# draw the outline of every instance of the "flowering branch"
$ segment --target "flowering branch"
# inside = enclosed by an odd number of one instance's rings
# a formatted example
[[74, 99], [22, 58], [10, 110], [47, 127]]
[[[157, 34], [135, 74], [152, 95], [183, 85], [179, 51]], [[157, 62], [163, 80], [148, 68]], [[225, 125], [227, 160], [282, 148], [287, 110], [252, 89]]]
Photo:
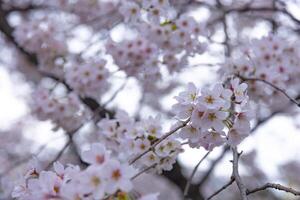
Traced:
[[[36, 55], [28, 52], [17, 42], [13, 36], [14, 29], [11, 27], [6, 18], [7, 17], [7, 13], [3, 10], [2, 5], [0, 5], [0, 31], [8, 38], [10, 42], [14, 44], [17, 49], [25, 56], [30, 63], [37, 67], [39, 63]], [[105, 117], [107, 113], [109, 116], [113, 116], [114, 112], [106, 109], [98, 103], [95, 99], [88, 97], [82, 97], [81, 99], [83, 103], [87, 105], [92, 111], [98, 110], [100, 106], [102, 112], [98, 113], [102, 116], [100, 117]], [[51, 74], [45, 72], [41, 72], [39, 71], [40, 74], [44, 76], [59, 82], [63, 84], [71, 93], [72, 89], [64, 80], [63, 80]]]
[[[220, 162], [222, 160], [229, 150], [230, 149], [229, 146], [225, 146], [222, 152], [211, 164], [209, 168], [203, 176], [198, 185], [196, 186], [200, 187], [206, 183], [206, 182], [209, 178], [215, 168]], [[257, 121], [256, 125], [251, 129], [251, 133], [253, 133], [260, 127], [266, 123], [276, 115], [277, 115], [283, 112], [286, 108], [285, 106], [285, 108], [275, 111], [267, 117], [264, 118]]]
[[149, 148], [142, 153], [136, 156], [133, 160], [128, 163], [131, 165], [135, 163], [135, 162], [149, 152], [153, 149], [160, 143], [171, 135], [178, 131], [180, 129], [186, 126], [190, 120], [191, 119], [189, 119], [185, 121], [180, 125], [166, 133], [158, 140], [149, 147], [151, 148]]

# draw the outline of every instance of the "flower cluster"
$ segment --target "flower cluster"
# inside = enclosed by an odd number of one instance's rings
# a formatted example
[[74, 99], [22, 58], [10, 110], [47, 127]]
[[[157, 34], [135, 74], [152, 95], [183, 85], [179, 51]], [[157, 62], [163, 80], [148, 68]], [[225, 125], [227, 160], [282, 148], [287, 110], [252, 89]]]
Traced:
[[106, 44], [107, 53], [112, 55], [115, 64], [129, 76], [133, 76], [144, 82], [142, 86], [145, 88], [149, 88], [158, 80], [162, 77], [162, 71], [166, 68], [170, 74], [179, 71], [187, 65], [189, 57], [203, 53], [206, 48], [203, 38], [207, 36], [205, 24], [197, 21], [192, 17], [183, 15], [176, 19], [176, 14], [170, 5], [169, 0], [143, 0], [141, 1], [122, 1], [120, 12], [125, 18], [125, 22], [128, 22], [130, 28], [136, 36], [133, 39], [116, 42], [111, 40]]
[[59, 22], [51, 20], [51, 18], [44, 17], [38, 20], [24, 22], [17, 26], [14, 32], [14, 36], [19, 45], [25, 48], [28, 52], [36, 54], [41, 69], [47, 72], [60, 76], [62, 76], [63, 72], [63, 68], [61, 60], [68, 52], [67, 45], [62, 31], [57, 24]]
[[41, 170], [41, 167], [36, 164], [30, 166], [29, 170], [27, 171], [21, 184], [15, 187], [13, 194], [13, 197], [21, 200], [44, 199], [70, 200], [79, 199], [89, 200], [96, 199], [101, 199], [113, 195], [119, 196], [120, 195], [126, 195], [133, 187], [131, 179], [135, 173], [135, 170], [127, 164], [121, 163], [117, 160], [111, 157], [109, 152], [100, 143], [92, 144], [91, 149], [83, 152], [83, 160], [88, 161], [90, 165], [82, 171], [78, 166], [69, 165], [65, 167], [58, 162], [54, 163], [54, 171], [47, 171]]
[[230, 81], [230, 83], [227, 90], [222, 84], [215, 84], [213, 88], [209, 89], [205, 88], [200, 91], [196, 88], [194, 84], [190, 83], [186, 91], [180, 93], [176, 98], [178, 103], [173, 106], [173, 109], [179, 119], [190, 119], [190, 123], [180, 131], [180, 137], [188, 140], [189, 145], [192, 147], [199, 147], [201, 146], [211, 151], [215, 147], [227, 143], [231, 145], [236, 145], [242, 141], [250, 132], [250, 123], [249, 121], [251, 116], [247, 108], [247, 102], [248, 98], [246, 90], [248, 86], [244, 83], [240, 83], [238, 79], [234, 79]]
[[112, 1], [92, 0], [60, 0], [56, 2], [56, 6], [68, 13], [71, 13], [77, 16], [80, 22], [81, 23], [85, 23], [90, 25], [97, 29], [102, 28], [107, 28], [122, 16], [118, 13], [118, 7], [116, 1]]
[[[248, 98], [246, 90], [248, 86], [237, 79], [231, 79], [226, 88], [221, 84], [217, 84], [212, 88], [205, 88], [200, 91], [191, 82], [186, 91], [180, 93], [176, 98], [178, 102], [173, 108], [177, 118], [185, 122], [176, 124], [164, 135], [159, 116], [136, 121], [123, 111], [118, 111], [113, 119], [102, 119], [98, 124], [98, 136], [102, 143], [93, 143], [89, 150], [81, 152], [81, 160], [89, 166], [82, 170], [77, 166], [69, 165], [65, 167], [59, 163], [54, 163], [54, 171], [44, 171], [36, 164], [31, 166], [20, 183], [13, 192], [13, 197], [20, 200], [39, 199], [60, 199], [64, 200], [83, 199], [89, 200], [110, 197], [114, 199], [127, 198], [133, 188], [132, 179], [139, 174], [135, 171], [145, 172], [151, 170], [159, 173], [163, 170], [171, 170], [178, 154], [182, 152], [181, 143], [175, 132], [180, 129], [179, 137], [186, 139], [191, 147], [203, 147], [208, 150], [226, 143], [235, 146], [250, 133], [250, 115], [247, 105]], [[58, 123], [67, 129], [66, 125], [72, 123], [79, 123], [73, 121], [68, 124], [68, 120], [77, 120], [73, 114], [80, 111], [80, 105], [71, 93], [65, 100], [53, 97], [50, 91], [40, 89], [36, 95], [36, 111], [42, 119], [51, 119]], [[141, 200], [145, 199], [156, 200], [158, 195], [154, 194], [137, 198]], [[66, 117], [63, 111], [70, 111]]]
[[[289, 93], [294, 94], [299, 93], [299, 82], [300, 68], [298, 60], [300, 55], [298, 51], [297, 43], [290, 43], [275, 35], [269, 35], [260, 39], [251, 40], [251, 42], [241, 46], [236, 53], [225, 65], [221, 71], [226, 74], [237, 74], [243, 77], [264, 80], [280, 88], [289, 88]], [[251, 98], [262, 100], [263, 102], [275, 107], [281, 105], [286, 105], [287, 99], [282, 94], [273, 88], [268, 86], [262, 82], [253, 80], [249, 82], [249, 91]], [[235, 57], [239, 55], [239, 59]]]
[[80, 126], [83, 123], [89, 118], [90, 114], [87, 109], [85, 109], [77, 95], [74, 93], [70, 93], [63, 97], [60, 97], [51, 92], [50, 90], [39, 87], [33, 94], [33, 100], [32, 105], [33, 113], [37, 115], [38, 119], [43, 120], [50, 120], [56, 124], [60, 127], [67, 131], [72, 131], [79, 127], [74, 127], [74, 125]]
[[138, 77], [138, 75], [143, 75], [144, 73], [149, 74], [155, 74], [158, 70], [157, 62], [158, 50], [155, 45], [151, 44], [148, 40], [140, 37], [133, 40], [127, 40], [117, 43], [111, 40], [107, 43], [106, 48], [108, 54], [112, 55], [116, 65], [122, 70], [124, 70], [126, 74], [130, 76], [134, 76]]
[[152, 166], [156, 171], [160, 172], [163, 170], [172, 170], [172, 165], [175, 161], [178, 154], [182, 151], [180, 142], [174, 137], [169, 137], [158, 144], [154, 146], [153, 145], [163, 136], [162, 129], [159, 117], [150, 117], [144, 120], [136, 122], [131, 119], [124, 111], [119, 111], [117, 114], [116, 119], [104, 119], [99, 122], [99, 134], [100, 138], [110, 150], [119, 154], [119, 159], [124, 160], [130, 160], [148, 150], [152, 147], [154, 148], [138, 160], [135, 167], [142, 168], [146, 168]]
[[198, 54], [202, 53], [206, 46], [199, 40], [199, 36], [207, 36], [206, 28], [204, 22], [198, 22], [192, 17], [183, 15], [179, 18], [172, 21], [167, 21], [163, 23], [159, 24], [153, 24], [145, 23], [141, 24], [140, 31], [149, 38], [153, 42], [159, 46], [163, 51], [170, 53], [176, 54], [184, 52], [188, 55], [192, 55], [196, 53]]
[[[178, 156], [183, 150], [182, 145], [188, 144], [192, 148], [203, 148], [210, 151], [219, 146], [230, 145], [236, 158], [237, 146], [251, 133], [250, 121], [253, 116], [252, 110], [265, 116], [267, 108], [275, 113], [287, 111], [288, 99], [297, 104], [300, 91], [300, 51], [294, 35], [287, 40], [276, 35], [271, 35], [240, 44], [240, 39], [252, 34], [247, 33], [251, 20], [248, 16], [260, 13], [258, 19], [271, 22], [274, 29], [279, 28], [278, 34], [285, 35], [295, 28], [291, 22], [285, 27], [279, 27], [280, 23], [273, 23], [274, 18], [270, 21], [268, 16], [277, 13], [283, 18], [299, 23], [289, 8], [291, 2], [270, 4], [266, 2], [255, 0], [246, 2], [167, 0], [5, 0], [0, 0], [1, 14], [0, 32], [14, 46], [13, 51], [4, 49], [2, 53], [10, 55], [3, 58], [2, 66], [13, 64], [16, 68], [36, 85], [30, 108], [40, 121], [50, 120], [55, 126], [55, 130], [62, 128], [69, 140], [66, 147], [70, 147], [74, 134], [82, 126], [96, 133], [95, 138], [99, 143], [93, 143], [88, 150], [79, 153], [77, 157], [84, 168], [72, 165], [63, 166], [58, 161], [63, 153], [67, 153], [64, 148], [50, 164], [45, 168], [36, 163], [32, 163], [21, 181], [12, 194], [13, 198], [21, 200], [104, 200], [156, 200], [158, 193], [142, 196], [135, 190], [133, 180], [138, 176], [149, 171], [160, 173], [164, 170], [171, 170]], [[133, 84], [139, 87], [141, 95], [140, 105], [168, 115], [175, 114], [175, 122], [167, 129], [159, 116], [135, 119], [117, 108], [106, 107], [119, 93], [123, 88], [118, 89], [106, 103], [101, 103], [112, 83], [118, 82], [109, 69], [109, 62], [117, 66], [111, 66], [126, 75], [126, 79], [134, 80]], [[215, 55], [220, 52], [218, 60], [226, 61], [219, 71], [223, 82], [200, 90], [193, 83], [189, 83], [186, 90], [175, 97], [176, 102], [170, 111], [164, 110], [164, 97], [179, 86], [181, 77], [173, 77], [203, 54], [202, 58]], [[10, 135], [0, 142], [0, 161], [4, 162], [0, 169], [0, 176], [7, 174], [20, 162], [18, 158], [30, 153], [15, 147], [22, 142], [22, 137], [16, 137], [22, 130], [10, 130]], [[263, 180], [267, 178], [254, 165], [253, 154], [239, 160], [252, 168], [253, 174]], [[6, 198], [6, 194], [10, 193], [12, 181], [0, 178], [0, 198]], [[255, 128], [273, 115], [263, 118], [257, 118]], [[293, 171], [300, 166], [297, 162], [286, 166]], [[231, 20], [237, 16], [243, 19], [237, 24], [233, 24]], [[251, 100], [256, 101], [255, 110], [250, 106]], [[227, 48], [228, 58], [221, 47]], [[300, 182], [300, 178], [295, 176], [294, 180]], [[0, 42], [7, 45], [3, 37]], [[206, 66], [215, 64], [202, 62]], [[239, 181], [234, 173], [234, 181]], [[27, 139], [23, 146], [29, 145]], [[266, 17], [263, 11], [269, 11]], [[259, 22], [255, 16], [255, 24]], [[53, 83], [55, 88], [49, 89]], [[4, 189], [5, 197], [1, 197]], [[51, 172], [52, 162], [54, 168]]]
[[109, 71], [105, 67], [106, 61], [102, 59], [98, 59], [94, 60], [89, 60], [83, 63], [70, 62], [67, 66], [65, 75], [66, 81], [71, 88], [77, 93], [82, 96], [92, 97], [97, 99], [109, 88], [109, 84], [107, 80], [109, 75]]
[[119, 8], [120, 12], [124, 17], [126, 22], [137, 23], [135, 22], [140, 22], [142, 14], [146, 14], [146, 20], [147, 20], [153, 23], [159, 23], [165, 20], [174, 18], [176, 13], [174, 9], [170, 6], [169, 0], [137, 0], [136, 2], [128, 0], [124, 1], [123, 0], [121, 7]]

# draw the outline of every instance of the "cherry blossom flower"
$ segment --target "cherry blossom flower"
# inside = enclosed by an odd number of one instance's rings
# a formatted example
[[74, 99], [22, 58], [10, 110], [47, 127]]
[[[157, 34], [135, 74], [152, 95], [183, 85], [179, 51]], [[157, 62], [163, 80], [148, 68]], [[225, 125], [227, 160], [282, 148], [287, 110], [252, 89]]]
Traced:
[[222, 87], [219, 87], [218, 83], [212, 90], [206, 89], [207, 88], [202, 89], [201, 94], [201, 95], [199, 98], [200, 103], [209, 109], [217, 109], [221, 107], [223, 107], [224, 103], [225, 103], [223, 99], [220, 98], [220, 97], [222, 93]]
[[83, 183], [82, 186], [86, 191], [92, 192], [94, 198], [96, 199], [100, 199], [104, 197], [106, 189], [105, 180], [105, 178], [103, 172], [102, 166], [95, 166], [93, 165], [89, 167], [84, 171], [83, 171], [81, 175], [83, 179], [82, 182]]
[[224, 127], [223, 120], [224, 120], [228, 117], [228, 113], [223, 111], [207, 110], [204, 115], [202, 121], [202, 126], [205, 130], [207, 128], [212, 128], [218, 131], [221, 131]]
[[125, 22], [129, 22], [130, 21], [132, 23], [137, 22], [140, 16], [140, 9], [139, 5], [133, 2], [126, 1], [126, 2], [122, 4], [122, 5], [119, 9], [121, 14], [125, 17]]
[[108, 160], [109, 154], [105, 147], [100, 143], [93, 143], [91, 146], [90, 150], [89, 150], [82, 152], [82, 157], [83, 161], [84, 161], [90, 164], [96, 164], [101, 165], [105, 163]]
[[114, 160], [110, 160], [105, 166], [106, 171], [105, 175], [108, 181], [106, 188], [106, 189], [108, 192], [113, 193], [115, 192], [119, 189], [123, 191], [130, 191], [132, 188], [133, 187], [131, 182], [130, 179], [134, 174], [135, 172], [130, 166], [123, 164], [121, 165], [118, 161]]

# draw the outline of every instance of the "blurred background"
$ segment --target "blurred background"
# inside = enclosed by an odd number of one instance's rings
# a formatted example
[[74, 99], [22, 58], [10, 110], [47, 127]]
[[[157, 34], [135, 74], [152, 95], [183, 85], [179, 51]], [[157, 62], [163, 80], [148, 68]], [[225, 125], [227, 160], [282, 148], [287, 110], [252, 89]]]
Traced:
[[[208, 37], [203, 39], [208, 46], [205, 52], [188, 59], [188, 63], [180, 72], [171, 74], [165, 73], [157, 89], [165, 92], [161, 94], [153, 92], [145, 92], [139, 80], [133, 77], [127, 77], [113, 62], [112, 58], [105, 54], [105, 43], [108, 37], [115, 41], [133, 38], [136, 34], [122, 22], [122, 17], [116, 12], [106, 12], [94, 7], [106, 3], [118, 4], [118, 1], [84, 0], [2, 0], [0, 14], [0, 104], [0, 199], [9, 200], [13, 186], [23, 174], [29, 161], [34, 157], [46, 165], [53, 160], [64, 146], [67, 138], [64, 131], [49, 120], [41, 121], [32, 112], [33, 93], [40, 83], [49, 87], [56, 87], [56, 82], [38, 73], [31, 55], [19, 45], [14, 31], [24, 23], [37, 21], [54, 22], [59, 30], [53, 30], [52, 34], [62, 34], [67, 47], [68, 54], [90, 57], [95, 56], [104, 56], [109, 62], [109, 71], [114, 74], [110, 78], [111, 87], [103, 96], [100, 102], [105, 102], [115, 96], [105, 108], [109, 110], [124, 109], [131, 115], [141, 118], [160, 113], [166, 129], [174, 120], [170, 112], [171, 106], [175, 103], [174, 96], [184, 89], [188, 82], [193, 82], [199, 87], [206, 86], [219, 80], [218, 72], [226, 61], [225, 57], [242, 43], [274, 33], [289, 41], [298, 41], [300, 28], [300, 1], [294, 0], [281, 1], [277, 0], [223, 0], [218, 1], [176, 0], [169, 0], [177, 11], [194, 17], [197, 21], [206, 23]], [[253, 122], [254, 131], [238, 148], [243, 151], [241, 159], [241, 174], [246, 185], [252, 188], [267, 182], [274, 182], [300, 189], [300, 152], [299, 111], [292, 106], [286, 106], [277, 110], [267, 110]], [[173, 169], [160, 175], [144, 175], [136, 180], [137, 190], [145, 193], [161, 191], [160, 199], [182, 199], [182, 192], [193, 169], [206, 152], [204, 149], [193, 149], [185, 145], [184, 152], [179, 157]], [[232, 172], [231, 155], [226, 147], [218, 147], [208, 157], [198, 169], [190, 189], [190, 199], [204, 199], [223, 185], [229, 180]], [[63, 163], [80, 163], [78, 153], [96, 139], [94, 128], [91, 123], [87, 123], [74, 138], [74, 144], [67, 149], [59, 159]], [[251, 199], [298, 199], [292, 195], [271, 190], [254, 194]], [[234, 184], [213, 199], [239, 199], [236, 186]]]

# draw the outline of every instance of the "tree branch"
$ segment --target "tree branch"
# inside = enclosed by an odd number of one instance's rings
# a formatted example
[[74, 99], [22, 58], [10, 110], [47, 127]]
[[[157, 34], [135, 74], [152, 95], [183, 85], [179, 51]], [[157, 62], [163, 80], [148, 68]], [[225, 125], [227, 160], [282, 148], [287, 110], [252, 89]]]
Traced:
[[257, 81], [262, 82], [270, 86], [274, 89], [280, 92], [285, 96], [293, 103], [299, 107], [300, 107], [300, 103], [295, 99], [291, 97], [282, 89], [266, 80], [257, 78], [252, 78], [244, 77], [240, 75], [237, 75], [237, 77], [238, 77], [245, 81]]
[[194, 168], [191, 175], [190, 176], [186, 184], [184, 191], [184, 198], [186, 198], [188, 194], [191, 183], [194, 176], [197, 170], [200, 165], [210, 153], [212, 151], [208, 151], [210, 152], [207, 152], [197, 164]]
[[225, 146], [223, 149], [222, 153], [212, 162], [209, 168], [203, 176], [200, 181], [198, 185], [198, 187], [200, 187], [201, 188], [206, 182], [209, 178], [215, 168], [223, 158], [229, 150], [230, 149], [229, 146]]
[[[7, 14], [3, 9], [3, 5], [0, 0], [0, 30], [8, 39], [11, 43], [15, 45], [15, 46], [25, 57], [32, 64], [38, 69], [38, 59], [36, 55], [32, 54], [27, 51], [21, 46], [18, 43], [13, 36], [13, 31], [14, 31], [13, 27], [10, 26], [7, 20]], [[81, 99], [83, 103], [87, 106], [93, 111], [98, 110], [101, 118], [106, 117], [107, 113], [110, 117], [114, 116], [114, 111], [110, 111], [105, 108], [98, 103], [95, 99], [88, 97], [82, 97]], [[63, 80], [54, 76], [54, 75], [45, 72], [41, 72], [39, 71], [40, 74], [46, 77], [61, 83], [71, 92], [72, 88]]]
[[224, 190], [234, 183], [235, 179], [234, 176], [232, 176], [229, 181], [230, 182], [228, 182], [215, 192], [206, 199], [206, 200], [210, 200], [211, 199], [215, 196], [217, 195]]
[[63, 154], [68, 147], [71, 143], [71, 141], [69, 138], [67, 142], [55, 157], [45, 168], [45, 170], [49, 170], [52, 166], [54, 163], [55, 162], [59, 160], [59, 159]]
[[185, 121], [180, 125], [166, 133], [158, 140], [151, 145], [151, 147], [150, 147], [142, 153], [138, 155], [131, 161], [128, 163], [131, 165], [134, 163], [143, 156], [152, 150], [160, 143], [171, 135], [173, 134], [180, 129], [186, 126], [190, 120], [191, 119], [189, 119]]
[[148, 171], [153, 168], [158, 164], [156, 163], [155, 163], [151, 165], [142, 170], [132, 177], [131, 180], [133, 180], [142, 174]]
[[282, 191], [289, 193], [290, 193], [296, 196], [300, 196], [300, 191], [298, 191], [292, 188], [284, 186], [279, 184], [271, 183], [266, 183], [266, 184], [262, 186], [251, 190], [247, 190], [246, 193], [248, 195], [258, 192], [265, 190], [269, 188], [270, 188]]
[[239, 174], [238, 163], [239, 158], [240, 154], [237, 152], [237, 148], [235, 147], [232, 148], [233, 158], [233, 175], [235, 179], [235, 181], [239, 189], [241, 198], [243, 199], [241, 200], [248, 200], [246, 187], [245, 187], [243, 182]]

